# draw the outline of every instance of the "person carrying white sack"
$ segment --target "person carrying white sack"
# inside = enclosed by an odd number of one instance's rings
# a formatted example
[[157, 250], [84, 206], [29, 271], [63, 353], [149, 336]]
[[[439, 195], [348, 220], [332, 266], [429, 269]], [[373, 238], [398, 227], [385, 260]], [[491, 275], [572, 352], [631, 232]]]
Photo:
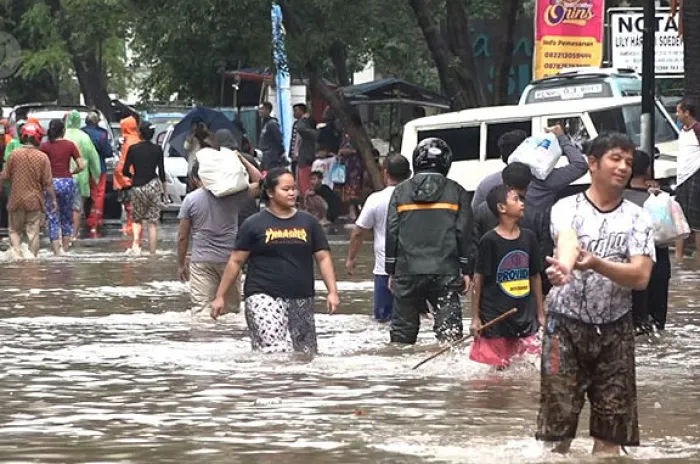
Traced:
[[[200, 176], [200, 162], [195, 160], [190, 176], [196, 190], [189, 193], [184, 200], [179, 213], [178, 250], [179, 278], [184, 282], [189, 281], [192, 310], [195, 316], [201, 313], [208, 314], [209, 304], [215, 297], [229, 258], [234, 248], [240, 226], [239, 221], [239, 214], [251, 199], [260, 195], [259, 183], [261, 178], [261, 172], [242, 155], [226, 150], [233, 156], [240, 156], [240, 161], [247, 171], [246, 179], [249, 184], [245, 189], [234, 194], [218, 197], [204, 187]], [[241, 291], [240, 280], [236, 281], [226, 294], [224, 313], [240, 311]], [[191, 240], [192, 244], [191, 258], [187, 264], [187, 252]]]
[[[550, 209], [561, 192], [572, 183], [585, 175], [588, 171], [588, 164], [585, 156], [565, 133], [560, 124], [548, 129], [547, 132], [555, 135], [563, 156], [567, 158], [568, 164], [559, 168], [555, 168], [542, 180], [533, 168], [533, 179], [528, 190], [526, 201], [527, 207], [543, 211]], [[530, 165], [532, 164], [517, 158], [517, 149], [510, 158], [508, 162], [519, 161]]]
[[[584, 176], [588, 171], [588, 164], [585, 156], [564, 132], [562, 126], [558, 125], [546, 130], [548, 132], [554, 134], [564, 157], [569, 161], [567, 165], [553, 169], [545, 179], [534, 177], [528, 189], [526, 200], [526, 208], [539, 211], [546, 211], [550, 209], [561, 192], [573, 182]], [[502, 184], [499, 174], [498, 182], [492, 182], [483, 188], [480, 184], [475, 193], [472, 203], [473, 209], [486, 200], [487, 188]], [[518, 149], [508, 154], [507, 163], [517, 160], [513, 156]], [[532, 164], [527, 162], [525, 164]]]

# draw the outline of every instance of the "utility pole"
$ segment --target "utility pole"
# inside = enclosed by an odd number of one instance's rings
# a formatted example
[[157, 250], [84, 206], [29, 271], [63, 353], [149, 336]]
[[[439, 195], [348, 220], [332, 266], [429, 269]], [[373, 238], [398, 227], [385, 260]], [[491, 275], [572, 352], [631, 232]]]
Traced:
[[641, 148], [650, 155], [652, 179], [654, 175], [655, 135], [655, 52], [656, 18], [655, 0], [645, 0], [644, 7], [644, 25], [643, 36], [642, 65], [642, 104], [641, 127]]

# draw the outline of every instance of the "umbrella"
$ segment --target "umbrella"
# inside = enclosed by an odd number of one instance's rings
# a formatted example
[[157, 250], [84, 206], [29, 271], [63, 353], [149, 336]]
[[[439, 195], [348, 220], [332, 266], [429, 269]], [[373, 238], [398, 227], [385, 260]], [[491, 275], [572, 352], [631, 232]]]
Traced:
[[199, 122], [203, 122], [212, 134], [221, 129], [227, 129], [234, 135], [240, 146], [242, 142], [242, 133], [238, 127], [221, 112], [202, 106], [195, 106], [181, 121], [174, 126], [170, 142], [170, 147], [179, 153], [181, 156], [186, 157], [187, 153], [184, 147], [184, 143], [190, 131], [192, 124]]

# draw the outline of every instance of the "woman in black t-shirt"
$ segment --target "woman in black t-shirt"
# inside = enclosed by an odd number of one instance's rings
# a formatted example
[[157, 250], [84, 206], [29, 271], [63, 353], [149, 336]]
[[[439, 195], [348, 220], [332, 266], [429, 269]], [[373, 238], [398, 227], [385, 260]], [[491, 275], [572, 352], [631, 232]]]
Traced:
[[239, 230], [235, 246], [218, 290], [216, 299], [211, 303], [211, 315], [215, 319], [220, 315], [225, 305], [225, 296], [246, 262], [248, 266], [244, 289], [246, 319], [254, 349], [268, 351], [288, 351], [290, 342], [294, 351], [316, 353], [317, 346], [314, 316], [314, 259], [328, 290], [328, 310], [331, 314], [335, 312], [339, 303], [336, 281], [329, 245], [324, 232], [317, 220], [308, 214], [295, 209], [297, 192], [294, 178], [290, 171], [283, 168], [275, 168], [270, 171], [262, 182], [263, 195], [268, 207], [245, 221]]
[[151, 142], [154, 130], [150, 123], [143, 121], [139, 127], [139, 134], [142, 140], [128, 149], [123, 170], [123, 175], [132, 179], [132, 186], [131, 193], [133, 208], [133, 242], [131, 250], [134, 254], [141, 254], [141, 233], [144, 222], [148, 224], [149, 246], [151, 254], [155, 254], [157, 246], [158, 226], [163, 205], [166, 200], [165, 189], [164, 155], [162, 149], [157, 145]]

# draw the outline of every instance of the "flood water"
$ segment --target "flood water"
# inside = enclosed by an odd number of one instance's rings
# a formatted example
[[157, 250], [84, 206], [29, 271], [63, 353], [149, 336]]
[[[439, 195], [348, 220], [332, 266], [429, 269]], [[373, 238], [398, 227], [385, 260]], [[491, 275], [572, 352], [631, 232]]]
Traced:
[[[312, 362], [289, 355], [263, 355], [252, 353], [242, 314], [227, 315], [217, 322], [190, 317], [187, 287], [178, 282], [173, 226], [169, 226], [162, 251], [154, 258], [124, 256], [125, 243], [115, 239], [85, 240], [65, 258], [51, 258], [44, 249], [39, 261], [0, 264], [0, 462], [181, 463], [419, 463], [423, 462], [486, 463], [591, 462], [586, 410], [570, 457], [552, 456], [533, 438], [538, 405], [539, 361], [535, 358], [522, 359], [508, 371], [496, 373], [468, 360], [468, 345], [412, 371], [412, 366], [436, 348], [430, 327], [424, 327], [417, 347], [389, 347], [387, 328], [372, 322], [371, 244], [366, 244], [356, 278], [348, 278], [342, 265], [348, 247], [342, 237], [331, 238], [341, 293], [341, 314], [323, 315], [325, 291], [319, 281], [317, 322], [320, 354]], [[674, 269], [668, 331], [660, 337], [639, 342], [637, 367], [642, 446], [630, 449], [630, 457], [604, 462], [700, 462], [700, 319], [698, 315], [700, 274], [691, 268]]]

